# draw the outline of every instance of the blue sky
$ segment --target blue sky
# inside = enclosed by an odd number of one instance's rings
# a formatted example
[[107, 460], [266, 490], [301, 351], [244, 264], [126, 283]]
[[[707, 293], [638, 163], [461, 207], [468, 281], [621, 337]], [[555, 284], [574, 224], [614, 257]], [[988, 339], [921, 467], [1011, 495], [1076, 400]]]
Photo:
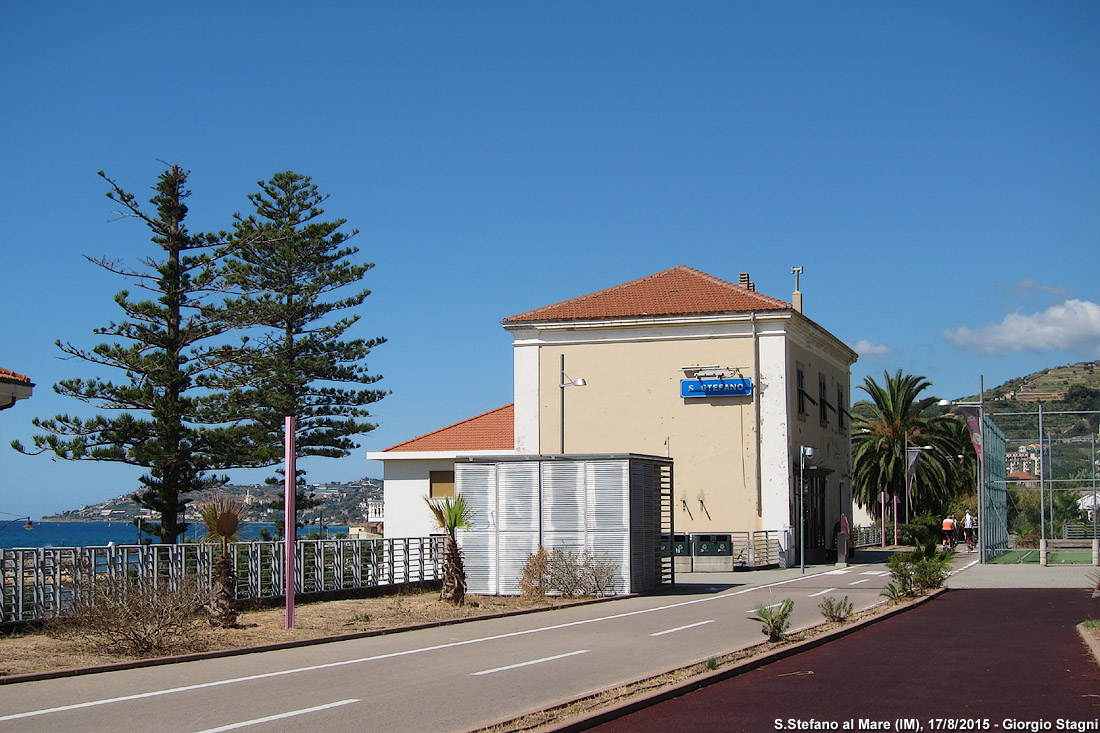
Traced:
[[683, 264], [731, 281], [748, 271], [760, 292], [789, 301], [800, 265], [806, 313], [861, 353], [851, 385], [899, 368], [928, 377], [941, 397], [975, 394], [980, 373], [988, 386], [1050, 366], [1100, 358], [1100, 308], [1095, 277], [1100, 203], [1100, 4], [1083, 2], [581, 3], [268, 3], [5, 3], [0, 6], [3, 273], [0, 365], [32, 377], [34, 397], [0, 414], [0, 511], [38, 515], [102, 500], [135, 489], [138, 470], [23, 456], [6, 447], [13, 437], [29, 443], [32, 417], [87, 412], [81, 403], [54, 395], [50, 386], [64, 377], [117, 376], [86, 363], [60, 360], [55, 339], [87, 347], [99, 342], [91, 330], [120, 316], [111, 296], [128, 284], [88, 262], [83, 255], [135, 261], [153, 250], [144, 231], [133, 221], [114, 221], [100, 169], [145, 200], [165, 161], [191, 170], [190, 227], [195, 231], [227, 228], [259, 181], [285, 169], [309, 175], [329, 198], [327, 216], [347, 218], [363, 261], [375, 262], [357, 335], [387, 337], [368, 363], [393, 393], [374, 407], [379, 426], [352, 457], [308, 464], [310, 481], [347, 480], [382, 472], [363, 455], [511, 401], [511, 351], [501, 318]]

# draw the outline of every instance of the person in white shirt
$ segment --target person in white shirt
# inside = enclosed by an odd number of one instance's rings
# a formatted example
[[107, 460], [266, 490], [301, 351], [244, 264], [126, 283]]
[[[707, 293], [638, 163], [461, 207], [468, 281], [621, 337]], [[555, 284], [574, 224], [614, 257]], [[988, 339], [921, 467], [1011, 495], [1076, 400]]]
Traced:
[[964, 536], [968, 546], [968, 548], [972, 546], [974, 542], [975, 521], [969, 509], [967, 509], [964, 519]]

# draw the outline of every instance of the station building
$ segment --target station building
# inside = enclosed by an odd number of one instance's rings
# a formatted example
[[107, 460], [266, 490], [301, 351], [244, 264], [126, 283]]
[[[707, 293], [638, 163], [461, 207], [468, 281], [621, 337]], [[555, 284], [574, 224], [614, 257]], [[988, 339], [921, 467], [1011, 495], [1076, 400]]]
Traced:
[[674, 522], [677, 535], [772, 532], [779, 540], [782, 563], [794, 563], [802, 545], [810, 558], [832, 547], [832, 529], [842, 514], [851, 519], [850, 370], [858, 355], [802, 312], [802, 295], [796, 290], [790, 303], [757, 293], [747, 273], [735, 285], [682, 265], [643, 278], [505, 318], [501, 324], [513, 337], [514, 402], [367, 456], [384, 463], [387, 537], [424, 536], [435, 530], [422, 497], [454, 495], [454, 462], [491, 456], [585, 454], [636, 454], [671, 457], [674, 465]]

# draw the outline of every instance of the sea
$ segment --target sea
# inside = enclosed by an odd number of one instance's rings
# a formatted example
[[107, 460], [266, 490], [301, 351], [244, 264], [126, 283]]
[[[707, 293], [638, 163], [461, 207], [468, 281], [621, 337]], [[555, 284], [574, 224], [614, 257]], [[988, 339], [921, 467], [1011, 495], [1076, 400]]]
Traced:
[[[0, 549], [21, 548], [99, 546], [113, 542], [117, 545], [126, 544], [139, 544], [138, 529], [130, 522], [88, 521], [33, 521], [33, 529], [24, 529], [20, 520], [3, 527], [0, 531]], [[249, 522], [241, 525], [238, 537], [242, 540], [252, 540], [258, 537], [261, 529], [266, 529], [275, 537], [275, 525], [270, 523]], [[186, 533], [186, 539], [197, 541], [205, 535], [205, 528], [199, 523], [192, 523]], [[348, 532], [348, 526], [330, 525], [324, 525], [325, 537], [332, 538], [339, 534]], [[316, 525], [299, 528], [298, 533], [299, 539], [317, 530]], [[142, 534], [143, 539], [149, 539], [149, 534]]]

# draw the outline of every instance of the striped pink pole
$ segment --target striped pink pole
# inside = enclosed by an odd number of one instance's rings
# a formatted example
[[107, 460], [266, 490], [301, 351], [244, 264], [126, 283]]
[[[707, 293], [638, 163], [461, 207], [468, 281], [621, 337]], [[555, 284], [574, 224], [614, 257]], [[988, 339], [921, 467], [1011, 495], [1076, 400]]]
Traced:
[[296, 472], [295, 457], [296, 453], [295, 436], [295, 418], [289, 415], [285, 419], [285, 502], [284, 525], [285, 563], [286, 574], [285, 579], [286, 598], [285, 629], [294, 629], [295, 587], [296, 521], [295, 499], [296, 495]]

